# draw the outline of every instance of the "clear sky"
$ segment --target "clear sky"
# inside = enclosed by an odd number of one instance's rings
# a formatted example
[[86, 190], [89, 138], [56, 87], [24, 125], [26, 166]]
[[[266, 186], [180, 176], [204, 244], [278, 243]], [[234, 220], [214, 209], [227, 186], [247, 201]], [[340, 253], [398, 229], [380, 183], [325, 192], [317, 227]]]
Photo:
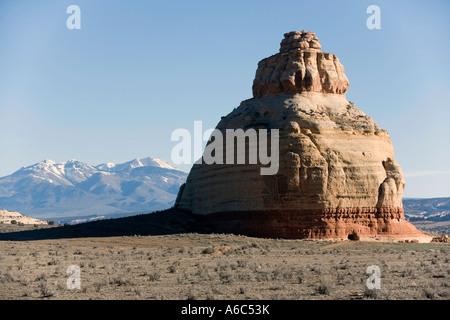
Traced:
[[[390, 133], [397, 159], [406, 177], [405, 197], [427, 197], [450, 196], [450, 57], [450, 1], [443, 0], [411, 1], [286, 1], [244, 0], [210, 1], [167, 1], [1, 0], [0, 5], [0, 176], [8, 175], [22, 167], [48, 158], [59, 162], [75, 159], [92, 164], [127, 161], [137, 157], [153, 156], [170, 162], [170, 151], [176, 143], [170, 141], [171, 132], [179, 127], [193, 130], [194, 119], [203, 121], [204, 128], [214, 128], [221, 116], [226, 115], [243, 100], [252, 97], [251, 87], [258, 61], [277, 52], [284, 33], [295, 30], [315, 31], [323, 50], [337, 55], [344, 66], [350, 82], [347, 98]], [[66, 26], [67, 6], [77, 4], [81, 10], [81, 30], [69, 30]], [[377, 4], [381, 10], [381, 30], [369, 30], [366, 26], [367, 6]]]

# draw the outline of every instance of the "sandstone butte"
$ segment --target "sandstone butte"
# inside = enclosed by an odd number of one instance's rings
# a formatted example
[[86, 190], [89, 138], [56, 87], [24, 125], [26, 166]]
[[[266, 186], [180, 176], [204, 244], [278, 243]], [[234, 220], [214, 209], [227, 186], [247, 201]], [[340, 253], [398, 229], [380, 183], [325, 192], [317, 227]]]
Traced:
[[216, 128], [225, 135], [225, 129], [279, 129], [279, 169], [276, 175], [260, 175], [261, 164], [195, 164], [191, 170], [185, 184], [181, 187], [174, 207], [202, 216], [203, 221], [218, 231], [254, 236], [299, 239], [347, 239], [428, 242], [432, 240], [405, 220], [402, 199], [405, 183], [401, 168], [395, 160], [393, 147], [388, 132], [382, 129], [368, 116], [344, 97], [350, 84], [344, 72], [344, 68], [335, 55], [321, 51], [321, 46], [314, 32], [294, 31], [285, 34], [281, 43], [280, 52], [259, 62], [252, 88], [254, 97], [243, 102], [219, 122]]

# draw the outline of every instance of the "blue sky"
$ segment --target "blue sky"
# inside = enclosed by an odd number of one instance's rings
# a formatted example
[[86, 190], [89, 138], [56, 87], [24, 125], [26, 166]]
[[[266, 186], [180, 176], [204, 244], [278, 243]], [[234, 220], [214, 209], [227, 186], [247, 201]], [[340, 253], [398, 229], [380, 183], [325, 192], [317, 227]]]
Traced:
[[[336, 54], [344, 66], [350, 82], [347, 98], [389, 132], [395, 149], [396, 159], [402, 167], [406, 178], [405, 196], [412, 197], [450, 196], [450, 129], [448, 123], [450, 116], [450, 67], [448, 55], [450, 51], [450, 2], [446, 1], [255, 1], [85, 1], [79, 0], [41, 1], [1, 0], [0, 8], [0, 176], [10, 174], [21, 167], [47, 159], [58, 161], [76, 159], [92, 164], [107, 162], [122, 162], [138, 157], [151, 156], [170, 161], [170, 152], [175, 143], [170, 141], [171, 132], [179, 127], [192, 130], [195, 119], [203, 121], [204, 129], [215, 127], [221, 116], [226, 115], [243, 100], [252, 98], [251, 87], [258, 61], [278, 52], [283, 33], [295, 30], [315, 31], [322, 45], [322, 50]], [[66, 7], [76, 3], [81, 9], [81, 30], [69, 30], [66, 26]], [[366, 8], [373, 3], [381, 8], [381, 30], [368, 30]]]

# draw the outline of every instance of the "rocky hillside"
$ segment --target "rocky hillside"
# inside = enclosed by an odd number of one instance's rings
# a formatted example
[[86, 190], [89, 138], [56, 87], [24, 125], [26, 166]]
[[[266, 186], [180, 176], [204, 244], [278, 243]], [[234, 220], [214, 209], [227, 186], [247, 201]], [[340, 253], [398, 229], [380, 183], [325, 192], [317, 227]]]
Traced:
[[403, 204], [405, 212], [405, 217], [418, 228], [424, 231], [450, 234], [450, 197], [443, 198], [417, 199], [403, 199]]
[[14, 224], [35, 225], [48, 225], [47, 221], [44, 221], [29, 217], [30, 216], [23, 215], [17, 212], [12, 212], [5, 210], [0, 210], [0, 224]]
[[403, 199], [403, 204], [405, 211], [405, 216], [411, 221], [450, 221], [450, 197], [445, 198], [441, 198], [419, 199]]

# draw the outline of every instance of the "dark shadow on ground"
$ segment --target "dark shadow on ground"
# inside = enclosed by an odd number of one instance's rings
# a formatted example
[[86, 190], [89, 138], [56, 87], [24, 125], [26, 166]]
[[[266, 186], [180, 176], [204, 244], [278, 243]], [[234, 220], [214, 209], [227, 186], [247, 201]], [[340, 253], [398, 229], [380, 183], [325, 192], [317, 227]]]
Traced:
[[168, 209], [168, 210], [128, 217], [102, 220], [73, 225], [50, 228], [7, 233], [0, 233], [0, 241], [22, 241], [71, 238], [102, 237], [126, 236], [141, 235], [139, 236], [154, 235], [163, 235], [185, 233], [195, 232], [200, 233], [208, 233], [212, 231], [201, 222], [199, 215], [194, 215], [187, 211], [176, 209]]

